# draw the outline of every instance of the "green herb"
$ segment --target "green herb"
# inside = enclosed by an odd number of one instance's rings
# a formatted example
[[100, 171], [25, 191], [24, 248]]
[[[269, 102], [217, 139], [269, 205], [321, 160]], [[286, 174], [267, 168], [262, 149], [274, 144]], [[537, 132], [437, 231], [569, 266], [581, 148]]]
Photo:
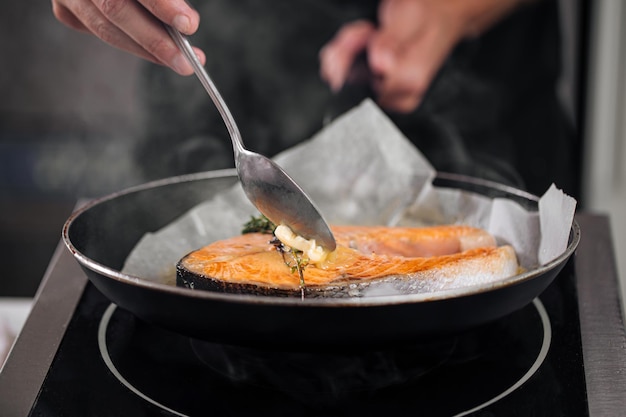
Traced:
[[242, 230], [242, 234], [253, 233], [257, 233], [272, 234], [276, 228], [276, 225], [263, 215], [259, 215], [258, 217], [251, 216], [251, 220], [244, 224], [244, 226]]
[[296, 273], [297, 271], [300, 281], [301, 298], [304, 298], [306, 285], [304, 278], [304, 270], [308, 263], [308, 259], [302, 257], [303, 252], [293, 248], [285, 246], [278, 238], [274, 237], [270, 242], [282, 256], [284, 263], [290, 268], [292, 273]]
[[[308, 259], [303, 258], [303, 252], [286, 246], [274, 235], [270, 242], [282, 256], [285, 264], [290, 268], [292, 273], [299, 273], [301, 295], [303, 299], [305, 292], [304, 270], [308, 263]], [[253, 233], [273, 234], [273, 233], [277, 226], [262, 214], [256, 217], [251, 215], [251, 219], [243, 225], [242, 234]]]

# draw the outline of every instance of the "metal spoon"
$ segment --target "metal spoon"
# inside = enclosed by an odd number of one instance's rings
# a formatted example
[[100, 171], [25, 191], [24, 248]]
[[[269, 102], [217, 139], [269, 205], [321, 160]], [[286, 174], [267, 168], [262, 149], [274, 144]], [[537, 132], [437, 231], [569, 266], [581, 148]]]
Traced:
[[332, 252], [336, 247], [335, 239], [328, 225], [309, 197], [276, 163], [262, 155], [249, 151], [244, 147], [239, 130], [231, 113], [208, 74], [198, 59], [186, 37], [166, 24], [167, 31], [192, 66], [196, 75], [210, 96], [220, 113], [228, 130], [233, 144], [235, 164], [242, 187], [247, 197], [260, 212], [277, 225], [284, 224], [297, 234], [307, 239], [315, 239], [315, 243]]

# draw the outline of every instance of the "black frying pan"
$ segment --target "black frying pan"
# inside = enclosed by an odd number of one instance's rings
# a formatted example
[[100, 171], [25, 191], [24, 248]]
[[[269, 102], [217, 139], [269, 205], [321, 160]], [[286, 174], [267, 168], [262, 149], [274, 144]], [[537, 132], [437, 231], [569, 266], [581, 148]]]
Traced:
[[[572, 225], [568, 246], [564, 253], [544, 266], [500, 282], [496, 285], [470, 287], [429, 294], [398, 295], [355, 299], [307, 299], [228, 294], [186, 289], [152, 282], [120, 273], [126, 258], [143, 234], [162, 228], [192, 207], [235, 184], [238, 180], [233, 169], [171, 178], [132, 188], [94, 201], [72, 214], [63, 228], [63, 239], [94, 285], [114, 303], [150, 323], [194, 338], [221, 343], [285, 349], [308, 349], [348, 347], [379, 347], [393, 344], [408, 343], [460, 331], [505, 316], [528, 304], [549, 285], [573, 253], [580, 239], [580, 231], [577, 222]], [[489, 182], [451, 174], [437, 174], [435, 186], [463, 189], [491, 197], [505, 197], [516, 201], [528, 209], [537, 209], [537, 197], [513, 188]]]

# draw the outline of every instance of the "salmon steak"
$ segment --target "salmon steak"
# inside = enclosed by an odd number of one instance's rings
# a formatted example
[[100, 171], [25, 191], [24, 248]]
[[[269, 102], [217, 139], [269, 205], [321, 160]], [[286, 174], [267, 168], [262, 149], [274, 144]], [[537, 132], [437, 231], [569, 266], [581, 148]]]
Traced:
[[310, 297], [350, 297], [370, 295], [418, 293], [491, 282], [518, 274], [519, 267], [514, 249], [510, 245], [497, 246], [495, 238], [483, 229], [460, 225], [426, 227], [336, 226], [331, 227], [338, 246], [324, 262], [307, 264], [302, 273], [304, 287], [299, 274], [285, 258], [285, 254], [278, 250], [270, 234], [250, 233], [215, 242], [186, 255], [177, 264], [177, 286], [223, 292], [281, 296], [298, 296], [303, 293]]

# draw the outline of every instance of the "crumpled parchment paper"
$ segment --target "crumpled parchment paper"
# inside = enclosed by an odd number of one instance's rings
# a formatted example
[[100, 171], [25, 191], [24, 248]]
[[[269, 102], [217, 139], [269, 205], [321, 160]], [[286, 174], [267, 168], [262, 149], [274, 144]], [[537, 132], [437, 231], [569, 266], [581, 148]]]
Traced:
[[[565, 251], [577, 201], [552, 185], [540, 199], [538, 211], [529, 211], [510, 199], [492, 198], [456, 189], [440, 188], [431, 185], [436, 173], [428, 161], [371, 100], [367, 99], [334, 121], [310, 139], [276, 156], [275, 160], [310, 196], [330, 224], [403, 225], [462, 223], [484, 228], [496, 236], [499, 242], [513, 245], [521, 265], [527, 269], [545, 264]], [[123, 272], [145, 279], [173, 284], [175, 280], [175, 264], [184, 255], [213, 241], [238, 235], [250, 216], [258, 214], [238, 184], [231, 189], [197, 206], [161, 230], [144, 236], [127, 259]]]

